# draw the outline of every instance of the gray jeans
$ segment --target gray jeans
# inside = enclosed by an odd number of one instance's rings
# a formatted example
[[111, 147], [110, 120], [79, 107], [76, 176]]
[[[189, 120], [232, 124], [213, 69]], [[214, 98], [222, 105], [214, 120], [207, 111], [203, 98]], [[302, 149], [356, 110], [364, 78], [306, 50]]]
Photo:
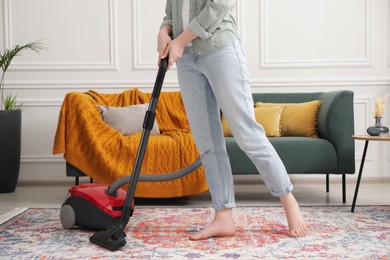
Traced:
[[253, 162], [273, 196], [282, 196], [288, 194], [292, 189], [292, 185], [283, 164], [275, 150], [267, 138], [263, 127], [256, 122], [254, 114], [254, 107], [250, 84], [249, 71], [245, 56], [237, 39], [222, 50], [206, 55], [196, 55], [190, 47], [186, 47], [183, 56], [177, 63], [179, 84], [191, 129], [198, 149], [200, 153], [213, 203], [215, 210], [235, 207], [234, 188], [231, 166], [228, 156], [220, 118], [220, 109], [221, 109], [233, 133], [235, 140], [239, 146]]

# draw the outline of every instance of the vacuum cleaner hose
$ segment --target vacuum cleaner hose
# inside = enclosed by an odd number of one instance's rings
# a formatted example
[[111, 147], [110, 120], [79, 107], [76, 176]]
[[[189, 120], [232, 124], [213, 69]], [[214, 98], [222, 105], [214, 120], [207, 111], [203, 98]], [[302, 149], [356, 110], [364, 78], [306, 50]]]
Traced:
[[[178, 171], [165, 174], [140, 174], [139, 179], [139, 181], [144, 182], [160, 182], [174, 180], [185, 176], [189, 174], [199, 168], [202, 164], [200, 157], [198, 157], [195, 161], [186, 167]], [[110, 195], [114, 195], [118, 189], [127, 184], [130, 182], [131, 176], [126, 176], [121, 178], [116, 181], [108, 188], [107, 193]]]

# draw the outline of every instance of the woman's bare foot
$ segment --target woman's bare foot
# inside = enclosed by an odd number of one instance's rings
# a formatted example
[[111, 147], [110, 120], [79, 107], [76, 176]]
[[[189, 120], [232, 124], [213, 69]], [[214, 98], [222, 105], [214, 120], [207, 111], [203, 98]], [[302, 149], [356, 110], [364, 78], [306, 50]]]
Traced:
[[190, 240], [202, 240], [207, 239], [211, 237], [223, 237], [232, 236], [234, 235], [236, 231], [233, 219], [232, 213], [232, 209], [231, 208], [227, 208], [225, 209], [216, 211], [214, 221], [206, 227], [204, 229], [189, 237]]
[[289, 229], [289, 235], [292, 237], [304, 237], [307, 233], [307, 229], [302, 215], [299, 207], [298, 203], [292, 193], [291, 192], [286, 195], [281, 197], [280, 196], [280, 200], [285, 212], [287, 218]]

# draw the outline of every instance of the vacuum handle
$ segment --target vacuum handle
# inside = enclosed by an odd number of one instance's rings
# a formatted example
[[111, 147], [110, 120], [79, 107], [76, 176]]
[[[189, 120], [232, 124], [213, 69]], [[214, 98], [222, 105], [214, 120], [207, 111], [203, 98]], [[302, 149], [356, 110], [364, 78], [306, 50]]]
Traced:
[[146, 113], [143, 124], [143, 128], [148, 130], [152, 130], [153, 128], [154, 123], [155, 119], [155, 113], [157, 106], [158, 101], [161, 91], [168, 65], [168, 57], [164, 58], [166, 59], [161, 60], [160, 65], [157, 76], [154, 86], [151, 99], [149, 103], [149, 107], [147, 112]]
[[160, 65], [159, 67], [164, 69], [166, 71], [168, 67], [168, 55], [167, 57], [161, 60]]
[[146, 150], [147, 145], [151, 130], [153, 126], [155, 119], [155, 113], [157, 106], [163, 83], [167, 69], [168, 65], [168, 57], [167, 57], [161, 61], [160, 65], [153, 90], [151, 99], [149, 105], [148, 110], [145, 115], [142, 134], [132, 173], [121, 217], [119, 226], [122, 230], [127, 225], [130, 219], [132, 209], [131, 204], [134, 198], [136, 187], [138, 182], [143, 161]]
[[163, 83], [168, 66], [168, 57], [165, 58], [161, 60], [157, 76], [155, 82], [152, 94], [152, 99], [157, 99], [159, 98]]

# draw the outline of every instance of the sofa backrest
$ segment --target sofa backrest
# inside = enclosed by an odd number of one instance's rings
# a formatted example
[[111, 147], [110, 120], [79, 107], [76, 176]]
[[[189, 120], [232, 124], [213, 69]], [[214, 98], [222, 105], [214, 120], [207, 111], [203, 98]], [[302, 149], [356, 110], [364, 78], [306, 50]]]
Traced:
[[318, 118], [318, 129], [320, 138], [325, 138], [334, 144], [339, 160], [339, 170], [342, 172], [354, 172], [354, 141], [351, 136], [354, 135], [354, 119], [353, 98], [354, 94], [352, 91], [344, 90], [339, 91], [304, 93], [253, 93], [254, 102], [277, 103], [300, 103], [315, 100], [322, 100], [322, 104], [319, 111]]
[[[303, 93], [253, 93], [253, 97], [254, 103], [258, 102], [273, 103], [301, 103], [316, 100], [320, 100], [323, 102], [320, 108], [318, 116], [318, 128], [320, 136], [327, 137], [326, 124], [334, 124], [336, 119], [340, 119], [340, 125], [343, 125], [342, 121], [348, 125], [347, 129], [352, 136], [354, 132], [353, 96], [353, 91], [341, 90], [340, 91]], [[329, 118], [330, 111], [335, 116]]]
[[322, 99], [323, 92], [315, 92], [313, 93], [254, 93], [252, 94], [255, 104], [256, 102], [275, 103], [299, 103], [306, 102], [314, 100]]

